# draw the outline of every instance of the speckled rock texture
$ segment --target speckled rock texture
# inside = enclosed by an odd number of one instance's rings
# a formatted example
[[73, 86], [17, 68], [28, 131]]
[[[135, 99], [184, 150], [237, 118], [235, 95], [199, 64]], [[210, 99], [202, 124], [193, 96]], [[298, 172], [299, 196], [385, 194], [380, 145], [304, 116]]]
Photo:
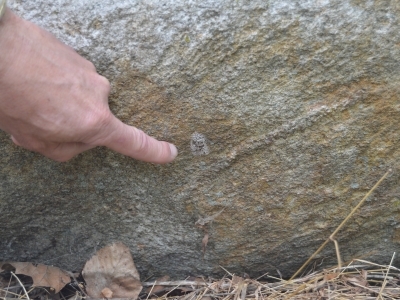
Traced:
[[[400, 244], [400, 182], [400, 1], [318, 0], [269, 1], [245, 0], [218, 1], [206, 0], [80, 1], [12, 0], [9, 5], [15, 12], [47, 29], [94, 63], [98, 71], [111, 81], [110, 107], [114, 113], [126, 123], [137, 126], [155, 137], [174, 142], [181, 152], [174, 163], [160, 166], [139, 162], [102, 148], [91, 150], [66, 163], [57, 163], [13, 145], [6, 134], [0, 133], [0, 259], [24, 260], [51, 264], [71, 270], [79, 270], [96, 249], [114, 241], [121, 241], [129, 246], [142, 276], [167, 274], [177, 278], [188, 275], [209, 275], [223, 272], [219, 265], [237, 274], [245, 272], [255, 276], [268, 272], [275, 276], [277, 268], [284, 276], [290, 276], [322, 243], [380, 177], [391, 167], [392, 173], [337, 236], [344, 261], [361, 256], [376, 262], [387, 263]], [[198, 218], [212, 215], [226, 208], [208, 227], [210, 238], [204, 258], [201, 243], [205, 230], [194, 226]], [[319, 256], [315, 263], [334, 264], [336, 257], [332, 243]]]

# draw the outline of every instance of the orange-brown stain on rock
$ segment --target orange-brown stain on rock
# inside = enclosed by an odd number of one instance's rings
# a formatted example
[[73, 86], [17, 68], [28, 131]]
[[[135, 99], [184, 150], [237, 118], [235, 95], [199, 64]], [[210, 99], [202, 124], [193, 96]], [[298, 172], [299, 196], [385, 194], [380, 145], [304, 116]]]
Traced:
[[[327, 222], [323, 230], [347, 215], [349, 207], [353, 207], [359, 196], [349, 186], [359, 174], [343, 174], [338, 179], [331, 170], [333, 164], [340, 164], [340, 155], [332, 157], [332, 148], [336, 154], [354, 151], [356, 158], [353, 164], [365, 164], [365, 172], [387, 157], [399, 157], [399, 140], [393, 128], [400, 128], [399, 91], [384, 82], [378, 83], [368, 78], [360, 78], [347, 85], [341, 85], [340, 80], [332, 82], [322, 81], [311, 84], [306, 73], [312, 71], [306, 67], [298, 74], [299, 85], [317, 100], [305, 102], [301, 109], [304, 117], [315, 112], [320, 113], [321, 118], [303, 128], [285, 132], [267, 144], [263, 137], [259, 138], [254, 134], [267, 134], [270, 127], [260, 123], [257, 128], [247, 126], [234, 114], [221, 114], [213, 110], [214, 96], [201, 90], [214, 80], [212, 75], [208, 75], [193, 83], [190, 89], [194, 92], [198, 91], [202, 101], [182, 98], [160, 86], [149, 77], [134, 70], [127, 63], [120, 66], [122, 75], [114, 79], [110, 102], [111, 110], [124, 122], [142, 129], [154, 137], [175, 143], [180, 151], [179, 159], [185, 160], [190, 155], [189, 144], [192, 133], [199, 132], [212, 141], [210, 156], [196, 157], [191, 162], [200, 160], [215, 164], [225, 157], [228, 165], [217, 172], [213, 170], [200, 174], [206, 179], [203, 184], [199, 181], [195, 191], [190, 191], [190, 196], [197, 204], [184, 206], [189, 213], [213, 211], [203, 193], [207, 185], [213, 186], [206, 189], [222, 191], [226, 195], [233, 192], [230, 217], [220, 219], [213, 225], [215, 242], [219, 239], [235, 240], [239, 243], [230, 249], [230, 258], [237, 259], [254, 251], [247, 244], [240, 242], [246, 238], [246, 232], [254, 222], [254, 211], [247, 208], [257, 205], [266, 211], [256, 222], [270, 224], [275, 229], [265, 233], [267, 237], [283, 241], [294, 236], [311, 224], [317, 222]], [[296, 136], [296, 140], [320, 147], [318, 153], [308, 149], [310, 174], [308, 182], [299, 181], [303, 186], [298, 195], [285, 190], [279, 179], [293, 177], [289, 158], [295, 159], [298, 154], [289, 152], [286, 147], [291, 136]], [[291, 51], [287, 64], [296, 65], [299, 60], [293, 50], [301, 40], [280, 39], [271, 44], [268, 52], [257, 45], [252, 50], [257, 59], [271, 59], [280, 53]], [[255, 34], [255, 40], [261, 38], [251, 27], [244, 36], [236, 36], [237, 44], [229, 55], [218, 58], [232, 65], [244, 58], [240, 46], [246, 34]], [[289, 78], [282, 76], [276, 82], [277, 87], [290, 83]], [[280, 227], [293, 230], [275, 234]], [[296, 224], [293, 220], [305, 219], [303, 225]], [[263, 179], [265, 175], [276, 180], [272, 182]], [[324, 192], [328, 187], [333, 189], [329, 196]], [[294, 23], [288, 30], [297, 30]], [[281, 241], [272, 243], [271, 250]], [[315, 47], [324, 48], [324, 44], [316, 44]], [[238, 176], [233, 175], [233, 170], [238, 171]], [[252, 148], [258, 142], [261, 147]], [[283, 156], [275, 155], [280, 150]], [[200, 104], [198, 109], [194, 103]]]
[[[400, 118], [399, 111], [396, 107], [399, 101], [397, 90], [388, 88], [385, 84], [379, 85], [368, 80], [364, 79], [347, 86], [341, 87], [327, 94], [323, 103], [318, 103], [316, 107], [310, 106], [310, 110], [317, 109], [322, 105], [331, 107], [341, 101], [343, 105], [331, 110], [321, 121], [305, 129], [304, 136], [310, 144], [324, 144], [321, 156], [311, 156], [310, 167], [315, 166], [314, 177], [310, 178], [312, 184], [304, 189], [303, 194], [287, 196], [283, 209], [270, 209], [273, 198], [269, 199], [265, 197], [265, 191], [274, 190], [275, 183], [262, 182], [261, 178], [244, 176], [241, 183], [244, 188], [239, 191], [234, 204], [241, 214], [240, 222], [236, 218], [236, 223], [226, 219], [225, 223], [242, 229], [248, 227], [251, 222], [246, 219], [254, 217], [254, 212], [247, 209], [246, 203], [260, 201], [265, 203], [265, 209], [269, 212], [274, 211], [274, 217], [279, 219], [280, 225], [284, 228], [292, 228], [293, 232], [289, 231], [281, 235], [282, 239], [288, 238], [315, 223], [324, 222], [320, 234], [329, 234], [329, 228], [334, 228], [345, 218], [351, 208], [353, 208], [368, 190], [366, 183], [360, 182], [360, 190], [353, 190], [350, 186], [361, 174], [344, 174], [339, 178], [331, 177], [330, 170], [332, 162], [325, 152], [335, 149], [336, 153], [344, 152], [355, 149], [356, 157], [355, 164], [366, 163], [366, 169], [379, 164], [379, 160], [400, 155], [399, 138], [392, 126], [400, 128]], [[343, 230], [342, 236], [354, 234], [363, 223], [362, 217], [363, 213], [371, 218], [375, 218], [378, 223], [382, 221], [378, 217], [386, 205], [382, 205], [380, 209], [361, 211], [352, 225]], [[253, 151], [252, 155], [245, 156], [233, 163], [247, 175], [253, 172], [254, 161], [261, 161], [262, 151], [256, 155]], [[302, 225], [292, 223], [287, 213], [301, 211], [305, 218], [311, 218]], [[236, 245], [232, 250], [232, 257], [246, 256], [252, 251], [245, 246]], [[284, 161], [275, 160], [270, 167], [269, 173], [281, 174], [285, 167]], [[228, 231], [220, 232], [220, 236], [245, 235], [244, 230]], [[308, 192], [320, 193], [320, 198], [316, 193], [314, 201], [322, 201], [316, 205], [307, 198]], [[381, 175], [378, 170], [370, 173], [369, 178], [378, 180]], [[259, 222], [272, 223], [266, 214], [265, 218], [260, 218]], [[365, 110], [365, 120], [362, 115], [357, 116], [359, 110]], [[360, 131], [346, 129], [356, 127], [360, 123]], [[394, 237], [400, 241], [400, 234], [396, 231]], [[368, 132], [367, 137], [360, 135], [364, 130]], [[331, 188], [330, 193], [326, 193], [327, 187]], [[273, 233], [267, 233], [268, 240]], [[381, 91], [387, 89], [383, 97]], [[322, 134], [311, 134], [319, 131]], [[282, 189], [281, 194], [288, 192]], [[322, 199], [332, 199], [327, 202]], [[276, 193], [274, 198], [280, 196]], [[268, 156], [264, 159], [269, 160]]]

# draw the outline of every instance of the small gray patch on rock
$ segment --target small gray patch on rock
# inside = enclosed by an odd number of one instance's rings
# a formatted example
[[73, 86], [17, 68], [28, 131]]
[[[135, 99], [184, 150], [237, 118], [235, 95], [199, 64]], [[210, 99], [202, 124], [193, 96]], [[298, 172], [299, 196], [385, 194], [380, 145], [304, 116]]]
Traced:
[[205, 155], [209, 154], [209, 147], [208, 147], [206, 139], [204, 135], [196, 132], [192, 134], [192, 136], [190, 146], [191, 150], [193, 155], [197, 156], [201, 155]]

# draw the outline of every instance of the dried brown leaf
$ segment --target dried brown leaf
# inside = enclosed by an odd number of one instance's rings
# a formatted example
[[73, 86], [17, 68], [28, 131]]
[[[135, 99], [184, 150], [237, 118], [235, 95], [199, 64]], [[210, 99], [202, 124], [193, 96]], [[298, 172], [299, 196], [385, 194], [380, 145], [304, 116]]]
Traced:
[[113, 292], [108, 288], [104, 288], [101, 292], [104, 298], [108, 298], [108, 299], [112, 298], [113, 294]]
[[329, 281], [333, 279], [334, 279], [340, 275], [340, 273], [330, 273], [325, 275], [324, 274], [324, 279], [325, 281]]
[[57, 293], [67, 284], [71, 282], [70, 276], [64, 271], [56, 267], [44, 265], [45, 264], [35, 264], [28, 262], [4, 262], [0, 264], [0, 270], [8, 269], [11, 265], [15, 270], [15, 274], [19, 275], [23, 275], [30, 276], [33, 281], [33, 287], [46, 287], [54, 289], [55, 293]]
[[115, 243], [101, 249], [86, 263], [82, 273], [87, 285], [86, 287], [88, 295], [92, 298], [102, 298], [103, 296], [102, 291], [106, 288], [111, 289], [113, 298], [137, 298], [142, 288], [139, 275], [132, 258], [129, 248], [121, 243]]

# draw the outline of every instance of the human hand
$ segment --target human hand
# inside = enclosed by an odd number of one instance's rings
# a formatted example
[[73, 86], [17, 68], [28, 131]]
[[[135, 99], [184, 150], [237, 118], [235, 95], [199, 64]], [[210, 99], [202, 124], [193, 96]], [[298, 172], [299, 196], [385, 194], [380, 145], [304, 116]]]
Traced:
[[11, 10], [7, 10], [0, 22], [0, 128], [11, 135], [14, 143], [27, 149], [38, 152], [56, 161], [67, 161], [79, 153], [98, 146], [105, 146], [123, 154], [144, 161], [158, 163], [168, 163], [176, 157], [177, 151], [174, 145], [156, 140], [134, 127], [124, 124], [111, 113], [108, 104], [110, 85], [107, 79], [98, 74], [93, 64], [80, 56], [71, 48], [58, 41], [54, 36], [35, 25], [16, 16]]

